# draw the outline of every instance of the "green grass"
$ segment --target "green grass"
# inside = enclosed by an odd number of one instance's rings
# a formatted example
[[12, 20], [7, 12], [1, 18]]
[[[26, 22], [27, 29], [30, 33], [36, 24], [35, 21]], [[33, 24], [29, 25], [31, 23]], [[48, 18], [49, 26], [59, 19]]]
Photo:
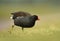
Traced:
[[[36, 22], [36, 25], [32, 28], [27, 28], [23, 30], [25, 31], [20, 30], [22, 29], [16, 26], [15, 27], [11, 34], [8, 32], [9, 28], [8, 30], [4, 30], [0, 32], [0, 41], [60, 41], [60, 28], [59, 30], [60, 25], [59, 27], [56, 25], [47, 25], [47, 23], [44, 24], [44, 23], [40, 25], [41, 24]], [[56, 24], [58, 24], [57, 22]], [[56, 26], [56, 27], [55, 28], [55, 26]]]

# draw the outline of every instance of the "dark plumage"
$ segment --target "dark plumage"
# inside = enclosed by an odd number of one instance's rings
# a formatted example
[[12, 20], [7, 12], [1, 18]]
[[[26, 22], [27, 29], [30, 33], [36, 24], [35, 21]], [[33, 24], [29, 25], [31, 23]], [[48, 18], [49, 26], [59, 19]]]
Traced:
[[[25, 12], [16, 12], [14, 13], [10, 13], [13, 15], [14, 25], [22, 27], [22, 31], [24, 27], [25, 28], [30, 28], [34, 26], [37, 19], [38, 20], [39, 19], [37, 15], [30, 15], [29, 13]], [[13, 25], [12, 28], [14, 27]]]
[[32, 15], [34, 16], [30, 16], [22, 17], [18, 17], [15, 19], [14, 20], [14, 25], [22, 27], [22, 31], [23, 29], [24, 28], [30, 28], [34, 26], [36, 20], [38, 20], [38, 16], [36, 15]]
[[10, 13], [13, 15], [13, 19], [14, 19], [19, 16], [21, 17], [21, 16], [25, 17], [26, 16], [31, 16], [31, 14], [26, 12], [20, 11], [18, 12]]

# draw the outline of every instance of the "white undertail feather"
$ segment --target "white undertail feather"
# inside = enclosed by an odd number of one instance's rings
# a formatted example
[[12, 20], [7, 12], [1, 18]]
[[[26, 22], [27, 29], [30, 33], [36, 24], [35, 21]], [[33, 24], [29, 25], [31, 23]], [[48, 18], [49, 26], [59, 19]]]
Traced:
[[11, 16], [10, 19], [13, 19], [13, 16]]

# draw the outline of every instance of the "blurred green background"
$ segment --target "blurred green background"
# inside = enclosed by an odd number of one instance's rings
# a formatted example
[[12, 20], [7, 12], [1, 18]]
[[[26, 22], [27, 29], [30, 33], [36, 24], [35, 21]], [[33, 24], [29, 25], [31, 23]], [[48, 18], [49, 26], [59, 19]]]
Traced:
[[[0, 41], [60, 41], [60, 0], [0, 0]], [[8, 31], [11, 30], [11, 26], [13, 23], [11, 19], [10, 18], [12, 12], [17, 12], [18, 11], [22, 11], [31, 13], [32, 15], [35, 14], [39, 16], [40, 20], [39, 22], [38, 20], [33, 28], [29, 28], [23, 30], [25, 31], [23, 32], [20, 27], [15, 26], [14, 30], [13, 30], [11, 35]]]

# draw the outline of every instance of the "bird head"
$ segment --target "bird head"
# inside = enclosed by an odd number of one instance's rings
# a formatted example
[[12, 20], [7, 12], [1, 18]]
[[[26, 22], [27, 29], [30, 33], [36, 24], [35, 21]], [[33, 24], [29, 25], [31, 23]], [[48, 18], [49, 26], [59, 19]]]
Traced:
[[40, 20], [38, 16], [37, 15], [33, 15], [34, 19], [36, 20]]

